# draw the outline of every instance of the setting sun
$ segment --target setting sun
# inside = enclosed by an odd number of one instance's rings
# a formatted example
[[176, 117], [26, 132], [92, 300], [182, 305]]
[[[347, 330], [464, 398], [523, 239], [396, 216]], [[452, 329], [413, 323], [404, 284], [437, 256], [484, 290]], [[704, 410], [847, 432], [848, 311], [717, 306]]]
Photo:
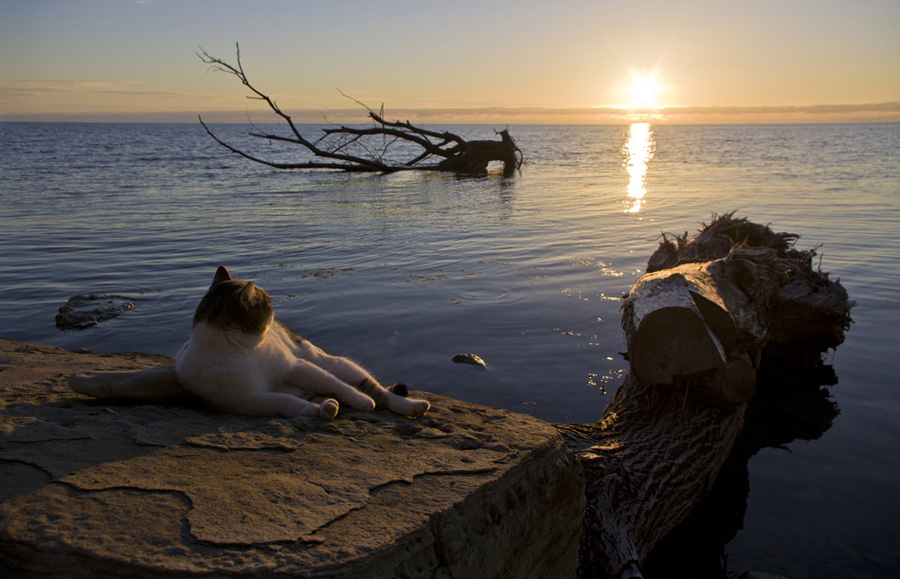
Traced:
[[660, 106], [657, 101], [657, 96], [662, 92], [662, 88], [659, 84], [655, 73], [649, 73], [645, 75], [632, 75], [632, 85], [623, 90], [628, 97], [628, 101], [627, 105], [631, 108], [656, 108]]

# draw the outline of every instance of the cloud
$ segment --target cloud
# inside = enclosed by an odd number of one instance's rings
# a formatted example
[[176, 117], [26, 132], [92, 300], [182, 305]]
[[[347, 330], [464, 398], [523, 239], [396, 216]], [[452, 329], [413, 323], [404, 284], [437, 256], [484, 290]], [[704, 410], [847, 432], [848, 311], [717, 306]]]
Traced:
[[0, 118], [11, 119], [25, 116], [69, 114], [77, 113], [94, 115], [106, 112], [119, 115], [130, 113], [196, 111], [218, 102], [220, 107], [226, 106], [230, 99], [220, 95], [209, 95], [160, 90], [146, 83], [130, 81], [55, 80], [30, 80], [26, 81], [0, 81]]
[[29, 80], [27, 81], [0, 81], [0, 97], [9, 95], [38, 97], [42, 95], [55, 94], [84, 94], [88, 93], [101, 94], [154, 96], [187, 96], [187, 94], [154, 90], [148, 90], [145, 83], [134, 81], [104, 81], [82, 80]]
[[900, 112], [900, 101], [890, 102], [851, 104], [788, 105], [780, 106], [745, 106], [717, 107], [713, 106], [705, 107], [673, 107], [671, 112], [680, 112], [686, 114], [794, 114], [800, 113], [805, 114], [844, 114], [864, 112], [884, 112], [889, 113]]
[[[235, 100], [231, 96], [195, 94], [158, 90], [146, 83], [133, 81], [53, 80], [0, 81], [0, 120], [74, 120], [97, 121], [109, 120], [147, 122], [194, 122], [198, 113], [211, 122], [246, 122], [248, 115], [256, 122], [280, 122], [263, 106], [258, 104], [248, 108], [232, 109]], [[657, 123], [771, 123], [794, 122], [900, 122], [900, 101], [873, 103], [766, 106], [687, 106], [639, 109], [635, 110], [612, 106], [559, 108], [539, 107], [387, 107], [384, 116], [390, 120], [407, 120], [420, 123], [541, 124], [618, 124], [642, 121]], [[297, 123], [368, 123], [365, 110], [359, 107], [328, 109], [293, 109], [285, 108]]]
[[790, 105], [778, 106], [699, 106], [661, 107], [638, 109], [611, 106], [601, 107], [557, 108], [541, 107], [505, 107], [410, 109], [405, 111], [421, 114], [450, 115], [470, 114], [498, 116], [561, 116], [622, 115], [637, 114], [662, 115], [729, 114], [733, 115], [754, 114], [783, 114], [787, 113], [822, 114], [866, 112], [900, 112], [900, 101], [892, 102], [853, 104]]
[[0, 82], [0, 89], [4, 94], [12, 92], [36, 94], [45, 93], [111, 91], [121, 91], [139, 84], [135, 82], [120, 82], [77, 80], [29, 80], [25, 81], [6, 81]]
[[425, 109], [399, 109], [386, 111], [386, 117], [407, 119], [455, 119], [459, 122], [477, 122], [481, 119], [514, 123], [618, 123], [642, 120], [658, 123], [697, 123], [822, 122], [900, 122], [900, 101], [874, 103], [767, 106], [696, 106], [631, 109], [609, 106], [603, 107], [553, 108], [523, 107], [443, 108]]
[[[660, 108], [634, 109], [610, 107], [544, 108], [540, 107], [414, 108], [387, 108], [384, 115], [389, 119], [409, 120], [415, 122], [513, 124], [571, 124], [626, 123], [640, 121], [659, 123], [737, 123], [824, 122], [900, 122], [900, 101], [894, 102], [851, 104], [828, 104], [797, 106], [668, 107]], [[320, 111], [291, 111], [292, 116], [299, 122], [322, 122], [323, 116], [333, 122], [365, 122], [365, 114], [358, 109], [343, 109]]]

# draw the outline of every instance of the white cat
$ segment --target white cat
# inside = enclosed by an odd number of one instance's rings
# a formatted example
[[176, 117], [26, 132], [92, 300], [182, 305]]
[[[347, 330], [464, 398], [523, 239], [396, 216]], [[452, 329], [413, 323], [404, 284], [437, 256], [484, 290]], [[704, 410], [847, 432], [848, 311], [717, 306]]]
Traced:
[[[407, 387], [400, 383], [386, 390], [366, 371], [348, 359], [331, 355], [295, 334], [274, 319], [274, 313], [268, 294], [253, 283], [232, 279], [225, 267], [219, 267], [211, 285], [196, 311], [190, 338], [175, 355], [175, 373], [184, 387], [214, 408], [222, 411], [255, 416], [318, 416], [329, 420], [337, 414], [340, 403], [365, 412], [381, 407], [409, 417], [421, 417], [431, 407], [426, 400], [406, 399]], [[319, 403], [308, 400], [315, 397], [328, 397]]]

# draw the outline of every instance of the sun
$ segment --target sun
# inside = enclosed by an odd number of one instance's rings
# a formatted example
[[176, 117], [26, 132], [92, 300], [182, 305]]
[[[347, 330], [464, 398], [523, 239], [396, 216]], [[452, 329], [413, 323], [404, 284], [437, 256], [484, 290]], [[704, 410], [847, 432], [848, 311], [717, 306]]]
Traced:
[[660, 106], [657, 102], [657, 96], [663, 91], [657, 79], [656, 74], [652, 72], [644, 75], [632, 74], [632, 85], [623, 90], [628, 97], [628, 107], [636, 109], [645, 108], [657, 108]]

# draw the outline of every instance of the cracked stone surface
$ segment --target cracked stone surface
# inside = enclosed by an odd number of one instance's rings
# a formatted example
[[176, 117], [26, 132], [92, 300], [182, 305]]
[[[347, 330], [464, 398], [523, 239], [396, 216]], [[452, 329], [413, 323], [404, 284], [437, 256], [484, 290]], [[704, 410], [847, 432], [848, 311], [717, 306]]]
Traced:
[[136, 353], [106, 354], [0, 340], [0, 566], [29, 577], [230, 577], [252, 573], [273, 577], [561, 577], [574, 576], [584, 499], [581, 469], [552, 426], [531, 417], [423, 393], [433, 408], [422, 420], [412, 420], [385, 412], [343, 412], [334, 420], [242, 417], [215, 413], [188, 402], [149, 405], [92, 399], [69, 390], [66, 375], [89, 370], [135, 370], [172, 363], [170, 358]]

